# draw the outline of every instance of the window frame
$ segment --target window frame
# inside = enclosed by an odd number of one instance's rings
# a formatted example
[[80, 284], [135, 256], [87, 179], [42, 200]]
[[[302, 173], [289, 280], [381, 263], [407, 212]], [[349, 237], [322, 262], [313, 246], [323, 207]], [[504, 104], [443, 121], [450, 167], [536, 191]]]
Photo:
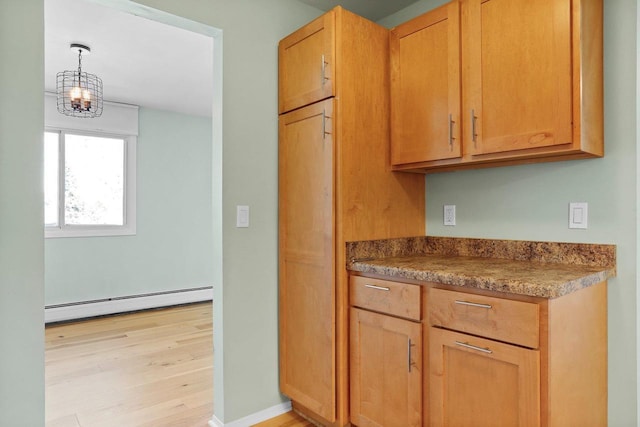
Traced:
[[[136, 208], [137, 136], [97, 131], [92, 131], [45, 126], [44, 132], [58, 133], [58, 225], [44, 225], [44, 238], [100, 237], [136, 235]], [[65, 142], [66, 134], [122, 139], [124, 143], [124, 176], [123, 225], [95, 225], [65, 224]]]

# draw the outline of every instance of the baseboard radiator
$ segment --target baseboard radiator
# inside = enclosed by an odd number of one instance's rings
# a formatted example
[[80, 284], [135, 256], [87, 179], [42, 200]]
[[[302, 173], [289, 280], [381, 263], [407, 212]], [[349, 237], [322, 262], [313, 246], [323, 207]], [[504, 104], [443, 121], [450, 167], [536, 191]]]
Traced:
[[213, 297], [213, 290], [211, 286], [172, 291], [151, 293], [118, 297], [45, 306], [45, 323], [50, 323], [81, 319], [126, 312], [206, 301], [211, 301]]

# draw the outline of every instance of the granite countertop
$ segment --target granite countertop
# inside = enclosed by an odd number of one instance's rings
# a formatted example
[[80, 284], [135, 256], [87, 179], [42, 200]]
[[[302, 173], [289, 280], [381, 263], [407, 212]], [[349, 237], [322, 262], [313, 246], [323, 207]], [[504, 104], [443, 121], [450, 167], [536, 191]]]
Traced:
[[465, 239], [422, 236], [412, 238], [379, 240], [347, 243], [347, 268], [351, 271], [380, 275], [398, 279], [410, 279], [427, 282], [546, 298], [556, 298], [601, 282], [615, 276], [615, 245], [583, 244], [477, 239]]

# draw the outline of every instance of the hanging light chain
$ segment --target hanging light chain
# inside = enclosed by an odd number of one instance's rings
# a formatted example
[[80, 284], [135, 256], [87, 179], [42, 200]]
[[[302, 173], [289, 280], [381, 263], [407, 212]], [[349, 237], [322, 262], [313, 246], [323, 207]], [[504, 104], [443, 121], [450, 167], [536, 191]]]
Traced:
[[[78, 87], [81, 87], [81, 55], [82, 51], [79, 47], [78, 52], [78, 71], [77, 75], [78, 81], [77, 80]], [[75, 84], [75, 77], [74, 79], [74, 86]]]
[[78, 74], [81, 75], [81, 69], [82, 53], [82, 49], [78, 49]]

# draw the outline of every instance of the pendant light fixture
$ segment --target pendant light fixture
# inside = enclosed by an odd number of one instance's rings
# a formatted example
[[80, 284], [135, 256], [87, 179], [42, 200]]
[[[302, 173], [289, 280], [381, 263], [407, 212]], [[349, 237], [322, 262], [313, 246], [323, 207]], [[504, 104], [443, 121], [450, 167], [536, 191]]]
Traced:
[[59, 112], [68, 116], [83, 118], [92, 118], [101, 116], [103, 109], [103, 89], [102, 80], [94, 74], [87, 73], [82, 71], [82, 55], [91, 53], [90, 47], [82, 44], [74, 43], [69, 46], [71, 50], [78, 53], [78, 67], [77, 71], [66, 71], [57, 73], [57, 80], [56, 84], [57, 92], [57, 108]]

